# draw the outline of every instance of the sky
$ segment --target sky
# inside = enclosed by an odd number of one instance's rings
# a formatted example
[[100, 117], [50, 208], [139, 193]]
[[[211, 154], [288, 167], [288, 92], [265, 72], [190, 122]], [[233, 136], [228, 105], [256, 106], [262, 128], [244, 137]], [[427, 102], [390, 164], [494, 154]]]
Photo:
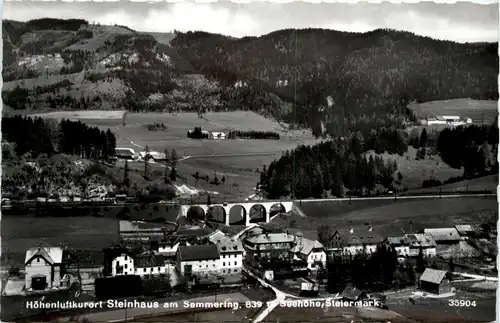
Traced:
[[423, 2], [400, 4], [386, 3], [314, 3], [300, 2], [278, 3], [264, 2], [236, 3], [223, 0], [209, 3], [179, 2], [175, 3], [163, 2], [152, 3], [123, 1], [113, 2], [91, 2], [3, 1], [3, 18], [21, 21], [46, 17], [55, 18], [79, 18], [98, 23], [124, 25], [138, 31], [158, 32], [185, 31], [205, 31], [238, 37], [263, 35], [280, 29], [291, 28], [321, 28], [357, 32], [364, 32], [380, 28], [387, 28], [410, 31], [423, 36], [460, 42], [497, 42], [499, 35], [499, 16], [498, 3], [488, 5], [463, 2], [448, 4], [429, 2]]

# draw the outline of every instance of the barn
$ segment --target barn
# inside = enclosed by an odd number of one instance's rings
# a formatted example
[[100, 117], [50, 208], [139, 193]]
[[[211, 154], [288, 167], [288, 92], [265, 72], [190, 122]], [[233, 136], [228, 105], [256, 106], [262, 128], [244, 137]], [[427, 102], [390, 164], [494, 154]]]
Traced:
[[419, 280], [420, 289], [424, 292], [439, 295], [446, 294], [451, 292], [451, 286], [449, 280], [445, 278], [447, 273], [446, 271], [439, 270], [427, 268], [422, 275]]

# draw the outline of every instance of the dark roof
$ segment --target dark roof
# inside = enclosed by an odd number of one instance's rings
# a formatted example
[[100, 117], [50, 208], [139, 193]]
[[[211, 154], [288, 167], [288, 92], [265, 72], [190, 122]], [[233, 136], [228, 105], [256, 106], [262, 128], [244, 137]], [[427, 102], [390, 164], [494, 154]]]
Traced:
[[180, 261], [191, 261], [206, 260], [219, 259], [220, 255], [218, 246], [214, 244], [207, 244], [205, 245], [179, 246], [178, 250], [178, 256]]
[[176, 231], [178, 232], [174, 235], [180, 236], [184, 236], [199, 237], [207, 235], [213, 232], [215, 230], [207, 228], [191, 229], [184, 229], [186, 228]]
[[165, 260], [163, 256], [162, 255], [142, 254], [144, 255], [139, 255], [135, 257], [134, 261], [135, 263], [135, 267], [143, 268], [148, 267], [159, 267], [164, 265], [165, 264]]
[[346, 245], [355, 245], [376, 244], [383, 243], [384, 239], [380, 234], [365, 228], [361, 229], [357, 228], [359, 229], [354, 229], [352, 233], [348, 230], [337, 230], [332, 238], [338, 235], [340, 239], [340, 243], [345, 246]]
[[340, 295], [341, 297], [349, 300], [356, 301], [361, 297], [364, 292], [361, 290], [352, 285], [348, 285], [342, 292]]
[[133, 152], [127, 149], [125, 149], [115, 148], [115, 156], [132, 156], [134, 155]]

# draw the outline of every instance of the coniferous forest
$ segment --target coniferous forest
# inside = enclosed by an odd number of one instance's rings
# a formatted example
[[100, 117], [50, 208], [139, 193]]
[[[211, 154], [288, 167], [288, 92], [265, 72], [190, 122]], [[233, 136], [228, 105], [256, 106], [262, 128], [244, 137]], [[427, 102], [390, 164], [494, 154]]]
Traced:
[[481, 125], [461, 126], [454, 128], [446, 128], [440, 131], [434, 148], [427, 141], [427, 133], [424, 129], [418, 138], [410, 138], [407, 133], [396, 129], [370, 130], [366, 140], [360, 131], [313, 146], [302, 146], [294, 150], [285, 152], [282, 157], [263, 169], [259, 183], [270, 199], [293, 196], [297, 198], [320, 198], [329, 193], [333, 196], [342, 197], [348, 192], [352, 195], [365, 195], [374, 192], [377, 186], [390, 190], [400, 183], [402, 178], [396, 162], [377, 156], [367, 158], [365, 153], [372, 150], [379, 154], [385, 152], [402, 155], [407, 151], [409, 143], [421, 149], [421, 154], [426, 155], [426, 148], [434, 149], [450, 167], [463, 169], [463, 178], [472, 178], [498, 172], [498, 164], [492, 156], [496, 156], [498, 145], [498, 131], [497, 120], [490, 126]]
[[116, 144], [116, 139], [113, 133], [109, 129], [105, 132], [100, 130], [96, 127], [90, 127], [79, 121], [62, 120], [58, 122], [51, 120], [47, 120], [37, 117], [33, 118], [29, 117], [14, 116], [2, 118], [2, 128], [3, 140], [14, 144], [14, 151], [17, 156], [21, 156], [28, 153], [33, 157], [43, 154], [50, 156], [55, 153], [61, 153], [78, 156], [91, 159], [108, 159], [114, 155]]

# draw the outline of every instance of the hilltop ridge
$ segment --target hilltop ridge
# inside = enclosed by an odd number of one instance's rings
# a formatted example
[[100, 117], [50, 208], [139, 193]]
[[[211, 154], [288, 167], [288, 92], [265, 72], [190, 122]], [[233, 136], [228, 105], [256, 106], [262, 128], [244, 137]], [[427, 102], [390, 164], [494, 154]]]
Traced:
[[407, 107], [408, 103], [467, 97], [478, 99], [498, 99], [497, 79], [498, 67], [497, 43], [479, 43], [463, 44], [432, 39], [401, 31], [379, 29], [365, 33], [351, 33], [322, 29], [280, 30], [258, 37], [237, 38], [204, 32], [145, 33], [135, 31], [127, 27], [93, 25], [84, 20], [65, 20], [44, 18], [25, 22], [3, 20], [4, 62], [4, 102], [13, 109], [30, 110], [85, 109], [126, 109], [134, 111], [206, 111], [249, 110], [287, 122], [313, 128], [316, 134], [338, 135], [353, 126], [367, 121], [401, 125], [413, 118], [413, 113]]

